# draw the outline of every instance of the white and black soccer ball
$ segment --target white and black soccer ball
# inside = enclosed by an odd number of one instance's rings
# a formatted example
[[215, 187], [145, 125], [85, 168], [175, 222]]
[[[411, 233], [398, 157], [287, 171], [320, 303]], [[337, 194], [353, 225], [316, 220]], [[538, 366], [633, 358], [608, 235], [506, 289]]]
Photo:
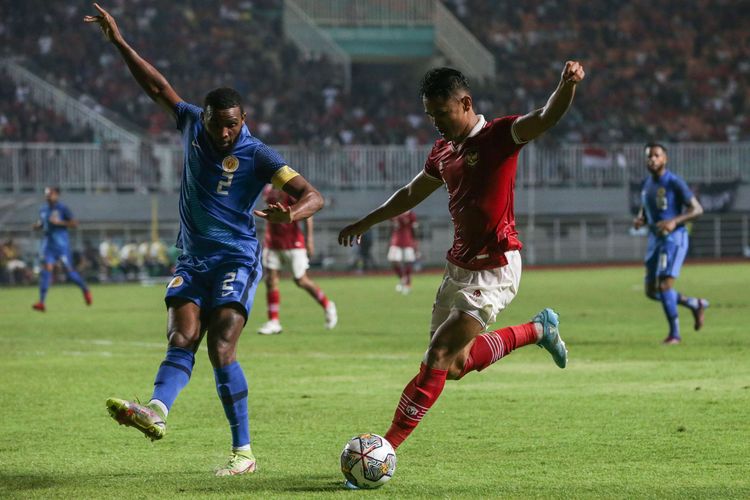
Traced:
[[362, 434], [349, 439], [341, 454], [341, 469], [346, 479], [354, 486], [367, 489], [378, 488], [391, 479], [396, 469], [396, 454], [391, 444], [384, 438], [375, 434]]

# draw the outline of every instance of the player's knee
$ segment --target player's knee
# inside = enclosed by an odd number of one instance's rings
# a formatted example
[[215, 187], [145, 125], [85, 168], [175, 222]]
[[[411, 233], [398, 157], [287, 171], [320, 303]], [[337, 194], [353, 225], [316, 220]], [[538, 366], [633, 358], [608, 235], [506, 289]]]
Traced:
[[464, 373], [463, 368], [463, 363], [454, 362], [449, 367], [447, 375], [447, 379], [452, 380], [459, 380], [463, 377]]
[[185, 349], [192, 349], [193, 345], [199, 340], [199, 334], [195, 333], [188, 333], [180, 329], [175, 328], [168, 331], [168, 341], [170, 346], [175, 347], [179, 347]]
[[672, 284], [669, 280], [659, 281], [658, 287], [660, 292], [665, 292], [671, 289], [672, 288]]
[[455, 359], [455, 354], [448, 346], [435, 345], [431, 345], [427, 352], [426, 358], [428, 366], [446, 369], [450, 369], [452, 363]]

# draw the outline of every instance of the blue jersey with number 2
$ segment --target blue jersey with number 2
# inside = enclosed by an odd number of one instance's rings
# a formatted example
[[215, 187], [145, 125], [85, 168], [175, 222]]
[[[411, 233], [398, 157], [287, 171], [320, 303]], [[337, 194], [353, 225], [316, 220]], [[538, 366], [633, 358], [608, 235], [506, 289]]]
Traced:
[[244, 124], [232, 150], [224, 153], [217, 152], [210, 140], [201, 120], [202, 108], [181, 101], [175, 108], [178, 128], [181, 132], [184, 151], [184, 162], [179, 202], [180, 228], [177, 245], [185, 255], [196, 257], [223, 257], [230, 260], [245, 260], [256, 261], [260, 252], [252, 210], [265, 185], [270, 182], [275, 173], [286, 164], [281, 156], [252, 135]]

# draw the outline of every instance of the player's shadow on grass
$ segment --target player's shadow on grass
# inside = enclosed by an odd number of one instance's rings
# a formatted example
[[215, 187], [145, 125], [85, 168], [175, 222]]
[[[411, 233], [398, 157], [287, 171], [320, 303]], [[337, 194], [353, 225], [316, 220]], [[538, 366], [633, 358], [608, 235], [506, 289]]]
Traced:
[[[4, 474], [0, 473], [0, 497], [5, 493], [10, 493], [31, 490], [41, 490], [53, 488], [61, 484], [60, 480], [51, 476], [37, 474], [33, 475], [24, 475]], [[62, 480], [62, 483], [67, 482]]]
[[201, 481], [200, 486], [187, 486], [179, 489], [176, 493], [185, 494], [198, 493], [247, 494], [252, 493], [256, 494], [267, 493], [300, 492], [332, 492], [345, 490], [343, 477], [339, 480], [334, 478], [331, 474], [309, 475], [302, 478], [295, 475], [284, 476], [273, 474], [266, 475], [261, 471], [251, 475], [232, 478], [217, 478], [212, 482]]

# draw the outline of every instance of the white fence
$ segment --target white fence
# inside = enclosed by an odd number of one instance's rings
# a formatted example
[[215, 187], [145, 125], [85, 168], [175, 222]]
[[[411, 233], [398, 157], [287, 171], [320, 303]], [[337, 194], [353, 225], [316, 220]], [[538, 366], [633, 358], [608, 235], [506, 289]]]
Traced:
[[[646, 247], [646, 236], [630, 234], [631, 217], [617, 217], [581, 216], [577, 217], [536, 217], [532, 226], [526, 218], [518, 218], [518, 228], [524, 245], [523, 258], [526, 265], [545, 265], [600, 264], [642, 261]], [[702, 216], [691, 228], [691, 244], [688, 259], [750, 258], [750, 214], [711, 214]], [[77, 229], [70, 231], [73, 248], [81, 250], [87, 242], [95, 247], [104, 239], [122, 243], [151, 241], [151, 227], [147, 221], [135, 223], [82, 223]], [[337, 245], [337, 233], [352, 220], [332, 220], [318, 219], [315, 224], [316, 255], [314, 261], [317, 267], [340, 270], [352, 267], [358, 248], [347, 248]], [[443, 265], [452, 240], [452, 228], [447, 218], [421, 218], [418, 232], [422, 265], [434, 267]], [[30, 264], [35, 260], [39, 234], [31, 230], [30, 225], [7, 225], [0, 225], [0, 239], [13, 238]], [[372, 244], [371, 252], [376, 268], [388, 268], [386, 257], [390, 234], [388, 224], [383, 224], [371, 229]], [[177, 232], [177, 221], [171, 224], [163, 223], [159, 225], [159, 238], [169, 245], [174, 243]]]
[[[0, 191], [10, 192], [39, 191], [46, 185], [55, 184], [67, 189], [87, 192], [110, 191], [149, 191], [176, 192], [179, 186], [182, 163], [182, 150], [176, 145], [155, 145], [28, 143], [0, 143]], [[429, 147], [410, 148], [401, 146], [352, 146], [321, 150], [295, 146], [282, 146], [277, 148], [291, 166], [302, 173], [318, 188], [353, 190], [380, 188], [390, 189], [403, 185], [422, 169]], [[645, 176], [643, 147], [640, 143], [594, 147], [571, 145], [555, 149], [527, 146], [519, 156], [518, 185], [541, 187], [609, 187], [624, 186]], [[722, 144], [680, 144], [669, 147], [670, 167], [691, 182], [750, 182], [750, 143]]]

